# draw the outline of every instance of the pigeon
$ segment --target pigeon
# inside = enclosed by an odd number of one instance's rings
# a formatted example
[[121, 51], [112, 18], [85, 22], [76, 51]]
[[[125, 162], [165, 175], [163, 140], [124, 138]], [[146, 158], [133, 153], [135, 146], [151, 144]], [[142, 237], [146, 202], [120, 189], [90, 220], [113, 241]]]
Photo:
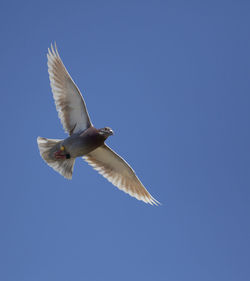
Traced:
[[56, 44], [53, 47], [52, 43], [47, 55], [49, 79], [58, 115], [65, 131], [70, 136], [65, 139], [50, 139], [42, 137], [37, 138], [38, 147], [42, 158], [48, 165], [67, 179], [72, 179], [73, 169], [76, 157], [81, 157], [99, 173], [115, 186], [131, 196], [146, 203], [153, 205], [161, 204], [150, 195], [128, 163], [108, 146], [105, 142], [107, 138], [113, 134], [113, 130], [109, 127], [98, 129], [93, 126], [82, 95], [80, 91], [68, 72], [59, 55]]

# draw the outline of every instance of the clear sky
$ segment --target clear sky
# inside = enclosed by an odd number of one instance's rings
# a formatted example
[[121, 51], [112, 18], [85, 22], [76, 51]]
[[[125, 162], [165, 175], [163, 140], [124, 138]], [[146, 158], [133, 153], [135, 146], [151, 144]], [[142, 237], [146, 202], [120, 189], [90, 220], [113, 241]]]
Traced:
[[[129, 280], [186, 281], [250, 281], [250, 148], [250, 1], [183, 1], [49, 1], [38, 1], [2, 1], [0, 5], [0, 32], [1, 36], [0, 55], [1, 135], [0, 238], [0, 281], [125, 281]], [[153, 207], [138, 201], [118, 190], [96, 172], [81, 159], [77, 159], [72, 181], [68, 181], [46, 165], [39, 155], [36, 137], [66, 138], [57, 115], [48, 80], [46, 53], [50, 43], [55, 41], [67, 68], [84, 95], [92, 121], [96, 127], [110, 126], [116, 133], [106, 142], [130, 163], [151, 194], [163, 204], [159, 207]]]

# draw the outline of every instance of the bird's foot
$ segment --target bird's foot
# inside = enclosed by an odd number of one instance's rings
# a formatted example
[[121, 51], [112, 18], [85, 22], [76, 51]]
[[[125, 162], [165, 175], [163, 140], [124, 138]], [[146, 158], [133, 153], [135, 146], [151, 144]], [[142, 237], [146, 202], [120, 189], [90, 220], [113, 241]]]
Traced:
[[59, 160], [61, 159], [65, 160], [63, 159], [70, 159], [71, 157], [69, 153], [66, 153], [65, 148], [62, 144], [60, 147], [60, 150], [55, 152], [54, 155], [55, 158]]
[[66, 159], [66, 155], [64, 154], [62, 150], [58, 150], [60, 151], [56, 151], [54, 154], [54, 156], [57, 160]]

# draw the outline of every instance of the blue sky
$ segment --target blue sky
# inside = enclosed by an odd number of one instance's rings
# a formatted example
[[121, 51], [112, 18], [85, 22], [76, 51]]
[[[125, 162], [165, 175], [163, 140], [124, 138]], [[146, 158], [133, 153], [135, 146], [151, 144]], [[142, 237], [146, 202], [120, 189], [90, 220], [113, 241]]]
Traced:
[[[0, 280], [11, 281], [125, 280], [190, 281], [232, 280], [250, 281], [250, 227], [249, 223], [250, 151], [249, 111], [250, 103], [250, 1], [244, 1], [51, 1], [38, 1], [5, 1], [0, 4], [1, 50], [0, 54], [1, 132], [1, 152], [0, 223]], [[46, 57], [47, 48], [54, 40], [69, 72], [83, 93], [92, 121], [96, 127], [110, 126], [116, 133], [107, 143], [129, 162], [152, 195], [164, 205], [152, 207], [136, 200], [118, 190], [79, 158], [76, 163], [72, 181], [66, 180], [46, 165], [40, 157], [36, 141], [37, 136], [56, 138], [66, 138], [57, 115], [49, 85]]]

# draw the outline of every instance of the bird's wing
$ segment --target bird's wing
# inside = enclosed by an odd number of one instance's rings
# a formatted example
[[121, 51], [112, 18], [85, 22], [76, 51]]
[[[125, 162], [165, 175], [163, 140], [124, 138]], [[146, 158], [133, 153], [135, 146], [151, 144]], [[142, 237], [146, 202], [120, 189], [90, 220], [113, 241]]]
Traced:
[[90, 165], [115, 186], [132, 196], [136, 198], [152, 205], [157, 205], [160, 203], [153, 198], [142, 184], [129, 164], [105, 144], [84, 156], [83, 155], [83, 159], [87, 161], [89, 165]]
[[79, 132], [84, 130], [92, 125], [89, 116], [84, 100], [78, 88], [70, 76], [61, 59], [58, 53], [56, 46], [55, 45], [55, 49], [51, 43], [51, 49], [48, 49], [48, 55], [47, 53], [48, 63], [48, 68], [50, 83], [59, 117], [64, 128], [66, 132], [70, 134]]

